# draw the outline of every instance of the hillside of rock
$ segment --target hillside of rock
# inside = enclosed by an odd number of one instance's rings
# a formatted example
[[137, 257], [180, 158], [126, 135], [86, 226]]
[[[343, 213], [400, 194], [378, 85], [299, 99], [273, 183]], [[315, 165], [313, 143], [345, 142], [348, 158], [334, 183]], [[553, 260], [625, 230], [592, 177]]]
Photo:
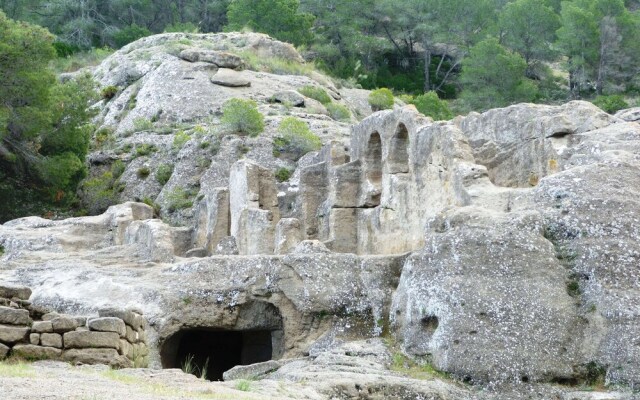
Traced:
[[[295, 170], [297, 163], [295, 157], [278, 156], [274, 151], [274, 138], [278, 136], [277, 128], [284, 117], [293, 116], [305, 122], [322, 141], [339, 140], [348, 143], [349, 124], [371, 113], [366, 98], [368, 92], [355, 89], [337, 89], [329, 79], [306, 64], [291, 45], [276, 41], [265, 35], [252, 33], [196, 34], [175, 33], [151, 36], [129, 44], [105, 60], [91, 72], [101, 88], [109, 88], [116, 93], [95, 106], [101, 111], [95, 123], [99, 126], [93, 151], [90, 156], [92, 180], [83, 192], [88, 211], [92, 213], [102, 212], [109, 203], [142, 199], [159, 204], [163, 217], [180, 224], [192, 222], [196, 203], [212, 188], [227, 186], [230, 166], [239, 159], [253, 160], [275, 171], [280, 168]], [[265, 132], [254, 138], [227, 132], [220, 123], [223, 103], [232, 98], [253, 99], [265, 118]], [[334, 116], [322, 103], [299, 93], [305, 86], [325, 90], [333, 105], [345, 106], [352, 115]], [[157, 179], [158, 171], [173, 165], [173, 173], [169, 179]], [[118, 171], [119, 176], [104, 176], [113, 171], [114, 162], [124, 162], [126, 169]], [[109, 180], [113, 181], [110, 192], [94, 193], [104, 186], [109, 186]]]

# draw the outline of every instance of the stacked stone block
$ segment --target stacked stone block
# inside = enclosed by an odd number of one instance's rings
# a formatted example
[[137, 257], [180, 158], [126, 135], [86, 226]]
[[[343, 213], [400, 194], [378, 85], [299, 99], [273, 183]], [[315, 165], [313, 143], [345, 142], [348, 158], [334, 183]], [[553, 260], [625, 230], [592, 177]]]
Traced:
[[12, 356], [31, 360], [52, 359], [84, 364], [106, 364], [116, 367], [146, 367], [148, 363], [148, 352], [146, 332], [147, 323], [140, 310], [124, 310], [113, 308], [100, 310], [97, 317], [81, 317], [59, 314], [31, 304], [28, 300], [31, 295], [30, 288], [0, 284], [0, 360]]

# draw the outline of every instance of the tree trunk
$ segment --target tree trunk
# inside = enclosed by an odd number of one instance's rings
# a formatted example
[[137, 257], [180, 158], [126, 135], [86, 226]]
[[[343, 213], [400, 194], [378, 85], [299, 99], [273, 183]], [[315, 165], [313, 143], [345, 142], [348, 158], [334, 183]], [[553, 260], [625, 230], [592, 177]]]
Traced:
[[431, 89], [430, 71], [431, 57], [431, 52], [427, 47], [425, 43], [424, 56], [424, 76], [425, 80], [424, 85], [424, 92], [429, 92]]

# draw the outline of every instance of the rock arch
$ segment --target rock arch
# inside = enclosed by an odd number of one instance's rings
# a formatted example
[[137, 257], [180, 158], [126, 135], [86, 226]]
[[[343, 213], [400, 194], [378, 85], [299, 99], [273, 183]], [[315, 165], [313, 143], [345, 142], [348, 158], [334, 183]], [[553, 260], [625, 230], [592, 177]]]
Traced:
[[399, 123], [393, 136], [391, 139], [388, 160], [388, 167], [389, 173], [395, 174], [398, 173], [409, 173], [409, 133], [406, 125], [402, 123]]
[[366, 179], [365, 183], [366, 187], [365, 188], [366, 198], [365, 205], [371, 207], [377, 207], [380, 203], [382, 187], [382, 174], [383, 170], [382, 155], [382, 140], [380, 134], [376, 131], [371, 134], [368, 141], [365, 156], [365, 175]]

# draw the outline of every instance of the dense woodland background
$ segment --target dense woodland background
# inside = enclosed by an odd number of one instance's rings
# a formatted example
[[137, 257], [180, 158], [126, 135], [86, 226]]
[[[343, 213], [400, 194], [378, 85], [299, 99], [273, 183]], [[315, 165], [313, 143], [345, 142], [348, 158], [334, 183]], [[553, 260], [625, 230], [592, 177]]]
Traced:
[[69, 207], [74, 203], [76, 186], [86, 175], [85, 159], [93, 130], [86, 105], [99, 99], [95, 87], [89, 78], [63, 84], [56, 82], [55, 75], [97, 63], [118, 48], [139, 38], [161, 32], [215, 32], [251, 29], [294, 44], [307, 60], [343, 84], [367, 89], [388, 88], [404, 101], [416, 104], [420, 110], [437, 118], [521, 102], [558, 103], [580, 98], [590, 100], [609, 112], [640, 104], [640, 0], [197, 0], [0, 0], [0, 200], [9, 210], [16, 201], [33, 204], [33, 214], [41, 212], [40, 198]]

